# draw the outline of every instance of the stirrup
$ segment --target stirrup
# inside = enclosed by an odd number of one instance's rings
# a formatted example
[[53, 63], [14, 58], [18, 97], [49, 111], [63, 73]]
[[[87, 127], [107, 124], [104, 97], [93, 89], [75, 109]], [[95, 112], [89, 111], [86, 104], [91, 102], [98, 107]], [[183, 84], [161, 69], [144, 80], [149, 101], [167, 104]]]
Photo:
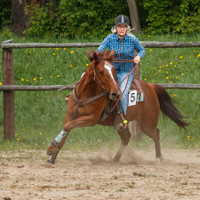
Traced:
[[119, 112], [118, 111], [115, 117], [115, 127], [117, 131], [121, 131], [127, 128], [128, 124], [128, 122], [125, 118], [123, 114]]
[[123, 124], [127, 124], [128, 122], [125, 118], [123, 114], [121, 112], [121, 117]]
[[123, 127], [121, 128], [126, 129], [128, 125], [128, 121], [127, 121], [122, 113], [120, 114], [121, 118], [120, 127]]

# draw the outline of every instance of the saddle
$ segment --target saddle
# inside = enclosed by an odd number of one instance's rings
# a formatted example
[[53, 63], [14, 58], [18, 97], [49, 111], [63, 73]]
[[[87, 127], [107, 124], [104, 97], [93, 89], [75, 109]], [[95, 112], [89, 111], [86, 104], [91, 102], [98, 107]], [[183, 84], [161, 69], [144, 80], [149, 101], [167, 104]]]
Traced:
[[131, 86], [129, 90], [129, 94], [131, 91], [137, 91], [137, 95], [136, 102], [141, 102], [145, 99], [144, 98], [143, 90], [138, 80], [137, 79], [133, 79], [132, 84], [131, 82]]
[[143, 92], [142, 88], [138, 80], [134, 78], [132, 81], [131, 86], [129, 91], [132, 90], [137, 90], [137, 95], [138, 93], [140, 97]]

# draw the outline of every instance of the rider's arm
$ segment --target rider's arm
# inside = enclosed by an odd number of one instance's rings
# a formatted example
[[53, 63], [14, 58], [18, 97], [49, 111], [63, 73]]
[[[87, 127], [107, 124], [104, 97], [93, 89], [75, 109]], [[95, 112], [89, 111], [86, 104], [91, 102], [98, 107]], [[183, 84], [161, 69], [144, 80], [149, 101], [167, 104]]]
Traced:
[[97, 51], [98, 54], [100, 52], [106, 50], [107, 46], [108, 47], [110, 39], [109, 40], [110, 36], [108, 35], [103, 41], [100, 45]]
[[[143, 46], [140, 44], [139, 40], [135, 37], [134, 36], [134, 40], [133, 40], [136, 51], [138, 52], [137, 55], [138, 56], [141, 58], [145, 55], [145, 51]], [[136, 58], [135, 56], [134, 60]]]
[[138, 64], [140, 61], [140, 56], [138, 55], [136, 55], [133, 60], [135, 64]]

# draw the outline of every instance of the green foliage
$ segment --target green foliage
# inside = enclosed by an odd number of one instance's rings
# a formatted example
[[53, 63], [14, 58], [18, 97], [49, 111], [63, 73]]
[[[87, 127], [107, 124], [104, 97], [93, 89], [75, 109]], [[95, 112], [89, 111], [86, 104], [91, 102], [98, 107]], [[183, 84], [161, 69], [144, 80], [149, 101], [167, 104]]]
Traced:
[[4, 38], [7, 39], [5, 38], [10, 39], [11, 39], [11, 38], [13, 34], [9, 29], [8, 27], [3, 27], [1, 35], [3, 39]]
[[167, 33], [171, 32], [178, 33], [184, 33], [191, 34], [200, 32], [200, 4], [198, 0], [180, 0], [176, 1], [166, 0], [154, 0], [150, 1], [148, 0], [144, 0], [143, 5], [147, 12], [148, 12], [148, 16], [146, 20], [148, 24], [148, 27], [146, 28], [146, 32], [153, 34]]
[[73, 37], [76, 36], [86, 37], [95, 36], [100, 36], [105, 37], [109, 33], [111, 28], [113, 25], [115, 17], [120, 14], [124, 14], [129, 16], [129, 12], [127, 2], [124, 0], [124, 4], [121, 0], [114, 1], [110, 0], [101, 0], [96, 3], [92, 0], [85, 1], [83, 0], [62, 0], [57, 4], [50, 3], [45, 7], [41, 7], [38, 5], [34, 7], [28, 7], [29, 11], [31, 15], [30, 28], [24, 32], [28, 35], [32, 36], [48, 34], [57, 36], [58, 35]]
[[[49, 36], [63, 36], [73, 38], [77, 36], [83, 38], [99, 37], [104, 38], [109, 33], [115, 18], [117, 15], [124, 14], [130, 17], [127, 0], [99, 0], [98, 2], [93, 0], [61, 0], [56, 3], [51, 2], [45, 7], [41, 7], [40, 5], [32, 6], [27, 6], [27, 9], [30, 15], [30, 28], [24, 32], [29, 36], [40, 36], [44, 35]], [[175, 33], [191, 34], [200, 32], [200, 5], [199, 0], [178, 0], [174, 1], [168, 0], [136, 0], [142, 30], [145, 30], [148, 34]], [[1, 0], [0, 7], [0, 30], [5, 25], [10, 24], [11, 6], [11, 0]]]
[[1, 0], [0, 7], [0, 30], [2, 27], [3, 26], [7, 24], [10, 23], [11, 7], [11, 0]]

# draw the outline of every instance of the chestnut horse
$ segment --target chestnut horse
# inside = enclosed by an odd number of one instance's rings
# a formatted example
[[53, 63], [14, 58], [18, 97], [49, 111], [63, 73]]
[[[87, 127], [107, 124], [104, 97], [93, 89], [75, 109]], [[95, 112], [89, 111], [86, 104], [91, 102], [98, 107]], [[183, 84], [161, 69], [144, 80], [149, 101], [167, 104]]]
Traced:
[[[105, 120], [99, 123], [99, 120], [104, 109], [110, 105], [112, 100], [117, 101], [120, 97], [121, 91], [118, 85], [115, 72], [115, 68], [112, 64], [114, 57], [114, 50], [110, 54], [103, 52], [99, 54], [95, 52], [88, 52], [87, 56], [91, 62], [85, 73], [71, 95], [68, 102], [68, 109], [64, 119], [63, 130], [52, 140], [50, 145], [48, 146], [47, 153], [51, 157], [45, 162], [52, 164], [54, 164], [56, 158], [66, 139], [69, 134], [70, 130], [79, 127], [94, 126], [92, 125], [98, 124], [108, 126], [114, 126], [115, 118], [113, 111]], [[133, 106], [128, 106], [126, 117], [127, 121], [138, 121], [141, 131], [152, 138], [155, 144], [156, 158], [162, 159], [160, 146], [159, 135], [160, 131], [157, 127], [160, 110], [165, 115], [173, 121], [180, 127], [184, 128], [189, 124], [183, 121], [183, 117], [174, 105], [172, 100], [164, 88], [155, 84], [148, 84], [142, 81], [138, 80], [143, 90], [144, 97], [144, 101], [140, 102]], [[117, 131], [121, 138], [121, 144], [113, 160], [118, 163], [125, 148], [127, 146], [131, 136], [128, 126], [126, 129]]]

